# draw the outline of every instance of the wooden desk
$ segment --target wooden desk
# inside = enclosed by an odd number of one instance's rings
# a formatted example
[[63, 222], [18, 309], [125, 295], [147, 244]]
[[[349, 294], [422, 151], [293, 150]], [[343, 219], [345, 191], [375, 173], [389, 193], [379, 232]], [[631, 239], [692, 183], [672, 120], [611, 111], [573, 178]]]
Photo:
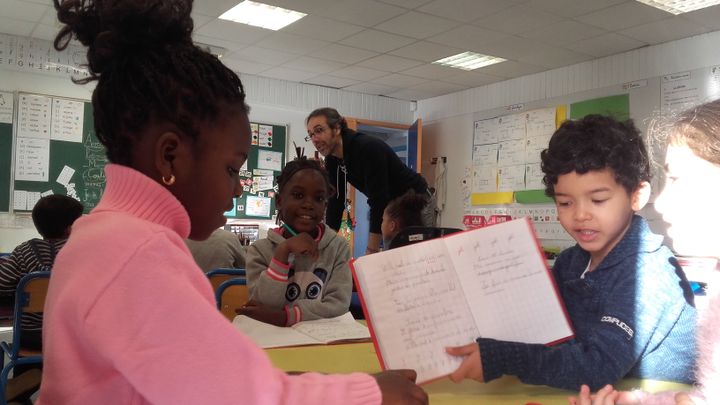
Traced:
[[[541, 386], [527, 385], [512, 377], [505, 377], [486, 384], [478, 383], [474, 381], [465, 381], [459, 384], [454, 384], [448, 379], [439, 380], [423, 386], [429, 395], [431, 404], [459, 404], [524, 405], [528, 403], [535, 403], [545, 405], [568, 405], [567, 397], [574, 394], [574, 392]], [[357, 343], [355, 344], [312, 346], [272, 349], [266, 350], [274, 365], [286, 371], [314, 371], [326, 373], [337, 373], [362, 372], [373, 373], [381, 371], [372, 343]], [[691, 388], [681, 384], [636, 380], [624, 380], [619, 387], [626, 389], [640, 387], [649, 391], [676, 390], [686, 390]]]

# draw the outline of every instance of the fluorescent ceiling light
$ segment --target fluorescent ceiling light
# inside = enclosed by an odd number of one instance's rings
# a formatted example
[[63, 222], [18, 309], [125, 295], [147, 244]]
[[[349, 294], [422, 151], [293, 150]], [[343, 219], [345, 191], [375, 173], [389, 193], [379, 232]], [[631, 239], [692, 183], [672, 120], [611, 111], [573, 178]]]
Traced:
[[221, 15], [220, 19], [227, 20], [250, 25], [277, 31], [282, 28], [306, 16], [307, 14], [279, 7], [247, 0], [238, 4]]
[[642, 3], [676, 15], [701, 9], [720, 4], [720, 0], [636, 0]]
[[433, 62], [431, 63], [456, 68], [468, 71], [506, 61], [505, 59], [497, 57], [484, 55], [472, 52], [466, 52], [450, 56]]

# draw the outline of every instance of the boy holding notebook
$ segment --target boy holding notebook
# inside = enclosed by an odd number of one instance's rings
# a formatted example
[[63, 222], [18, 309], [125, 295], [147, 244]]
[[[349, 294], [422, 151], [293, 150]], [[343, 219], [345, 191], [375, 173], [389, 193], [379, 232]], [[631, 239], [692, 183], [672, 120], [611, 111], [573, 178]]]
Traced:
[[548, 148], [541, 153], [546, 194], [555, 200], [561, 225], [578, 242], [559, 256], [553, 269], [555, 280], [575, 330], [575, 340], [552, 347], [479, 338], [476, 343], [447, 349], [449, 354], [466, 357], [461, 366], [449, 376], [455, 382], [469, 377], [484, 383], [506, 374], [518, 376], [524, 383], [539, 384], [568, 389], [577, 389], [584, 383], [596, 389], [625, 377], [691, 382], [695, 357], [694, 332], [696, 314], [688, 282], [669, 249], [662, 245], [663, 237], [652, 233], [643, 217], [635, 215], [647, 202], [650, 194], [650, 163], [643, 140], [631, 121], [622, 123], [608, 117], [592, 115], [577, 121], [565, 121], [552, 137]]

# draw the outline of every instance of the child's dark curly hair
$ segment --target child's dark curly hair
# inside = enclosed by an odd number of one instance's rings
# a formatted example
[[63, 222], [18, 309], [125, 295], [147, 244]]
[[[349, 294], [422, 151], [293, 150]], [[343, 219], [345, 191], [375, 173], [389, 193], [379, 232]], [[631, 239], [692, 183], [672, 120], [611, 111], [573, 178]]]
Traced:
[[389, 202], [385, 209], [385, 211], [390, 218], [398, 223], [398, 228], [401, 229], [411, 226], [423, 226], [422, 211], [429, 202], [426, 195], [417, 193], [412, 189]]
[[543, 181], [546, 187], [545, 193], [550, 197], [555, 197], [554, 188], [558, 181], [558, 176], [575, 171], [579, 174], [607, 169], [612, 170], [616, 181], [630, 193], [634, 192], [641, 182], [650, 180], [651, 176], [649, 156], [642, 136], [631, 120], [620, 122], [613, 118], [600, 115], [589, 115], [581, 119], [565, 121], [554, 133], [549, 143], [549, 147], [541, 152], [541, 167], [545, 175]]
[[[282, 193], [282, 191], [291, 178], [298, 172], [305, 169], [310, 169], [315, 170], [323, 177], [327, 190], [328, 197], [335, 195], [335, 190], [330, 181], [329, 176], [320, 160], [308, 159], [304, 156], [300, 156], [286, 164], [277, 178], [278, 184], [278, 194]], [[277, 219], [278, 224], [282, 220], [280, 211], [278, 212]]]

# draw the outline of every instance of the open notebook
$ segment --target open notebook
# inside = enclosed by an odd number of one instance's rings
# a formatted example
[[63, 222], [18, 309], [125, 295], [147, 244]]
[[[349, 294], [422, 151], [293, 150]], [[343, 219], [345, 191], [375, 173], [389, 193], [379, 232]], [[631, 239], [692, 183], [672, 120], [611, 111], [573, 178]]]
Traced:
[[444, 348], [468, 344], [480, 336], [500, 340], [531, 343], [550, 344], [570, 339], [573, 334], [567, 315], [534, 234], [531, 222], [526, 218], [468, 231], [359, 258], [350, 263], [376, 350], [384, 369], [410, 368], [417, 370], [419, 383], [446, 376], [460, 365], [461, 359], [446, 354]]
[[243, 315], [236, 316], [233, 321], [234, 326], [248, 336], [259, 346], [263, 348], [268, 348], [323, 344], [342, 343], [370, 340], [370, 335], [367, 327], [359, 323], [348, 312], [338, 317], [300, 322], [290, 327], [280, 327], [258, 321]]

